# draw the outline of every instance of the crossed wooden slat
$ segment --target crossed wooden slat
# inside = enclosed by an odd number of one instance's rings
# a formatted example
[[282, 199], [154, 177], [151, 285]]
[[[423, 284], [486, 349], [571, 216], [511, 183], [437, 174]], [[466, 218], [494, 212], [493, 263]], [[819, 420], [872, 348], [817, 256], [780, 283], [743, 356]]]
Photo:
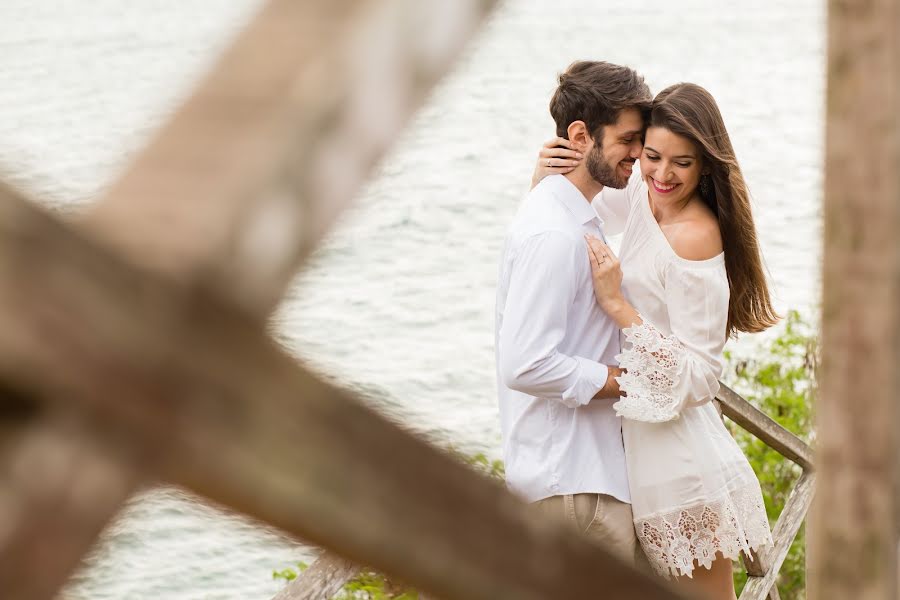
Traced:
[[264, 322], [298, 267], [354, 193], [372, 165], [492, 5], [492, 1], [271, 0], [188, 101], [78, 227], [63, 225], [11, 189], [0, 189], [0, 376], [3, 388], [0, 457], [0, 589], [5, 597], [27, 600], [52, 597], [122, 503], [140, 484], [160, 479], [173, 482], [360, 562], [373, 565], [446, 599], [637, 597], [649, 599], [678, 597], [582, 539], [533, 519], [526, 507], [495, 483], [478, 475], [364, 407], [358, 399], [301, 368], [265, 335]]

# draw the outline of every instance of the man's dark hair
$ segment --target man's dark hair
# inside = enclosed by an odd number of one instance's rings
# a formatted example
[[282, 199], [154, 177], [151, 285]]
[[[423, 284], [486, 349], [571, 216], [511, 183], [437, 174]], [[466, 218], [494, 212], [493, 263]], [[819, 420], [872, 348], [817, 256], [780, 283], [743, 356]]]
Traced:
[[557, 135], [566, 139], [568, 126], [576, 120], [584, 121], [591, 135], [598, 143], [602, 138], [602, 127], [616, 123], [622, 109], [634, 108], [639, 109], [644, 117], [648, 115], [652, 100], [650, 90], [643, 77], [630, 68], [601, 61], [579, 61], [571, 64], [559, 77], [559, 84], [550, 102], [550, 112], [556, 123]]

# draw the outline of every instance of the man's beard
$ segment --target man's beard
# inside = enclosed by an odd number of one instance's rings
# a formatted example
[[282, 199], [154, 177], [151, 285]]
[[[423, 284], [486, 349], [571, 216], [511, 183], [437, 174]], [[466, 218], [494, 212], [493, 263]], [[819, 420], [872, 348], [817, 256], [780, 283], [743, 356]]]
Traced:
[[604, 159], [602, 153], [602, 147], [596, 143], [586, 158], [586, 163], [587, 169], [591, 177], [597, 182], [605, 186], [617, 189], [621, 189], [626, 187], [628, 182], [628, 178], [618, 176], [616, 169], [617, 165], [610, 166]]

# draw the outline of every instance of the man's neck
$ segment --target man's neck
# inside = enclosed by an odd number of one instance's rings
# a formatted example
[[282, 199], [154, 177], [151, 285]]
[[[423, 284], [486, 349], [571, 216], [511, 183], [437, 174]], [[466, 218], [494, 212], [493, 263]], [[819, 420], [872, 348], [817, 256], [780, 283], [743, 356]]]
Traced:
[[583, 195], [588, 203], [592, 202], [595, 196], [601, 192], [604, 186], [592, 178], [589, 174], [586, 169], [578, 169], [564, 175]]

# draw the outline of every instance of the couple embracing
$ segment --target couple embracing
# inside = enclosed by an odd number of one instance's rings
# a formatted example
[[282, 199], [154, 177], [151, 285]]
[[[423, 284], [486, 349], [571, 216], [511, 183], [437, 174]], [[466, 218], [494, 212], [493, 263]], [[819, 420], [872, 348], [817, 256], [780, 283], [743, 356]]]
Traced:
[[[562, 75], [549, 107], [559, 136], [542, 149], [531, 190], [509, 229], [501, 263], [497, 294], [496, 345], [501, 428], [508, 486], [546, 518], [563, 520], [634, 564], [646, 564], [688, 590], [701, 590], [715, 600], [735, 599], [731, 562], [741, 552], [773, 544], [758, 479], [717, 412], [713, 401], [724, 369], [723, 349], [727, 339], [738, 332], [759, 332], [777, 322], [766, 283], [746, 185], [716, 102], [706, 90], [694, 84], [676, 84], [652, 97], [644, 80], [630, 68], [602, 62], [576, 62]], [[606, 235], [624, 233], [618, 258], [606, 243]]]

